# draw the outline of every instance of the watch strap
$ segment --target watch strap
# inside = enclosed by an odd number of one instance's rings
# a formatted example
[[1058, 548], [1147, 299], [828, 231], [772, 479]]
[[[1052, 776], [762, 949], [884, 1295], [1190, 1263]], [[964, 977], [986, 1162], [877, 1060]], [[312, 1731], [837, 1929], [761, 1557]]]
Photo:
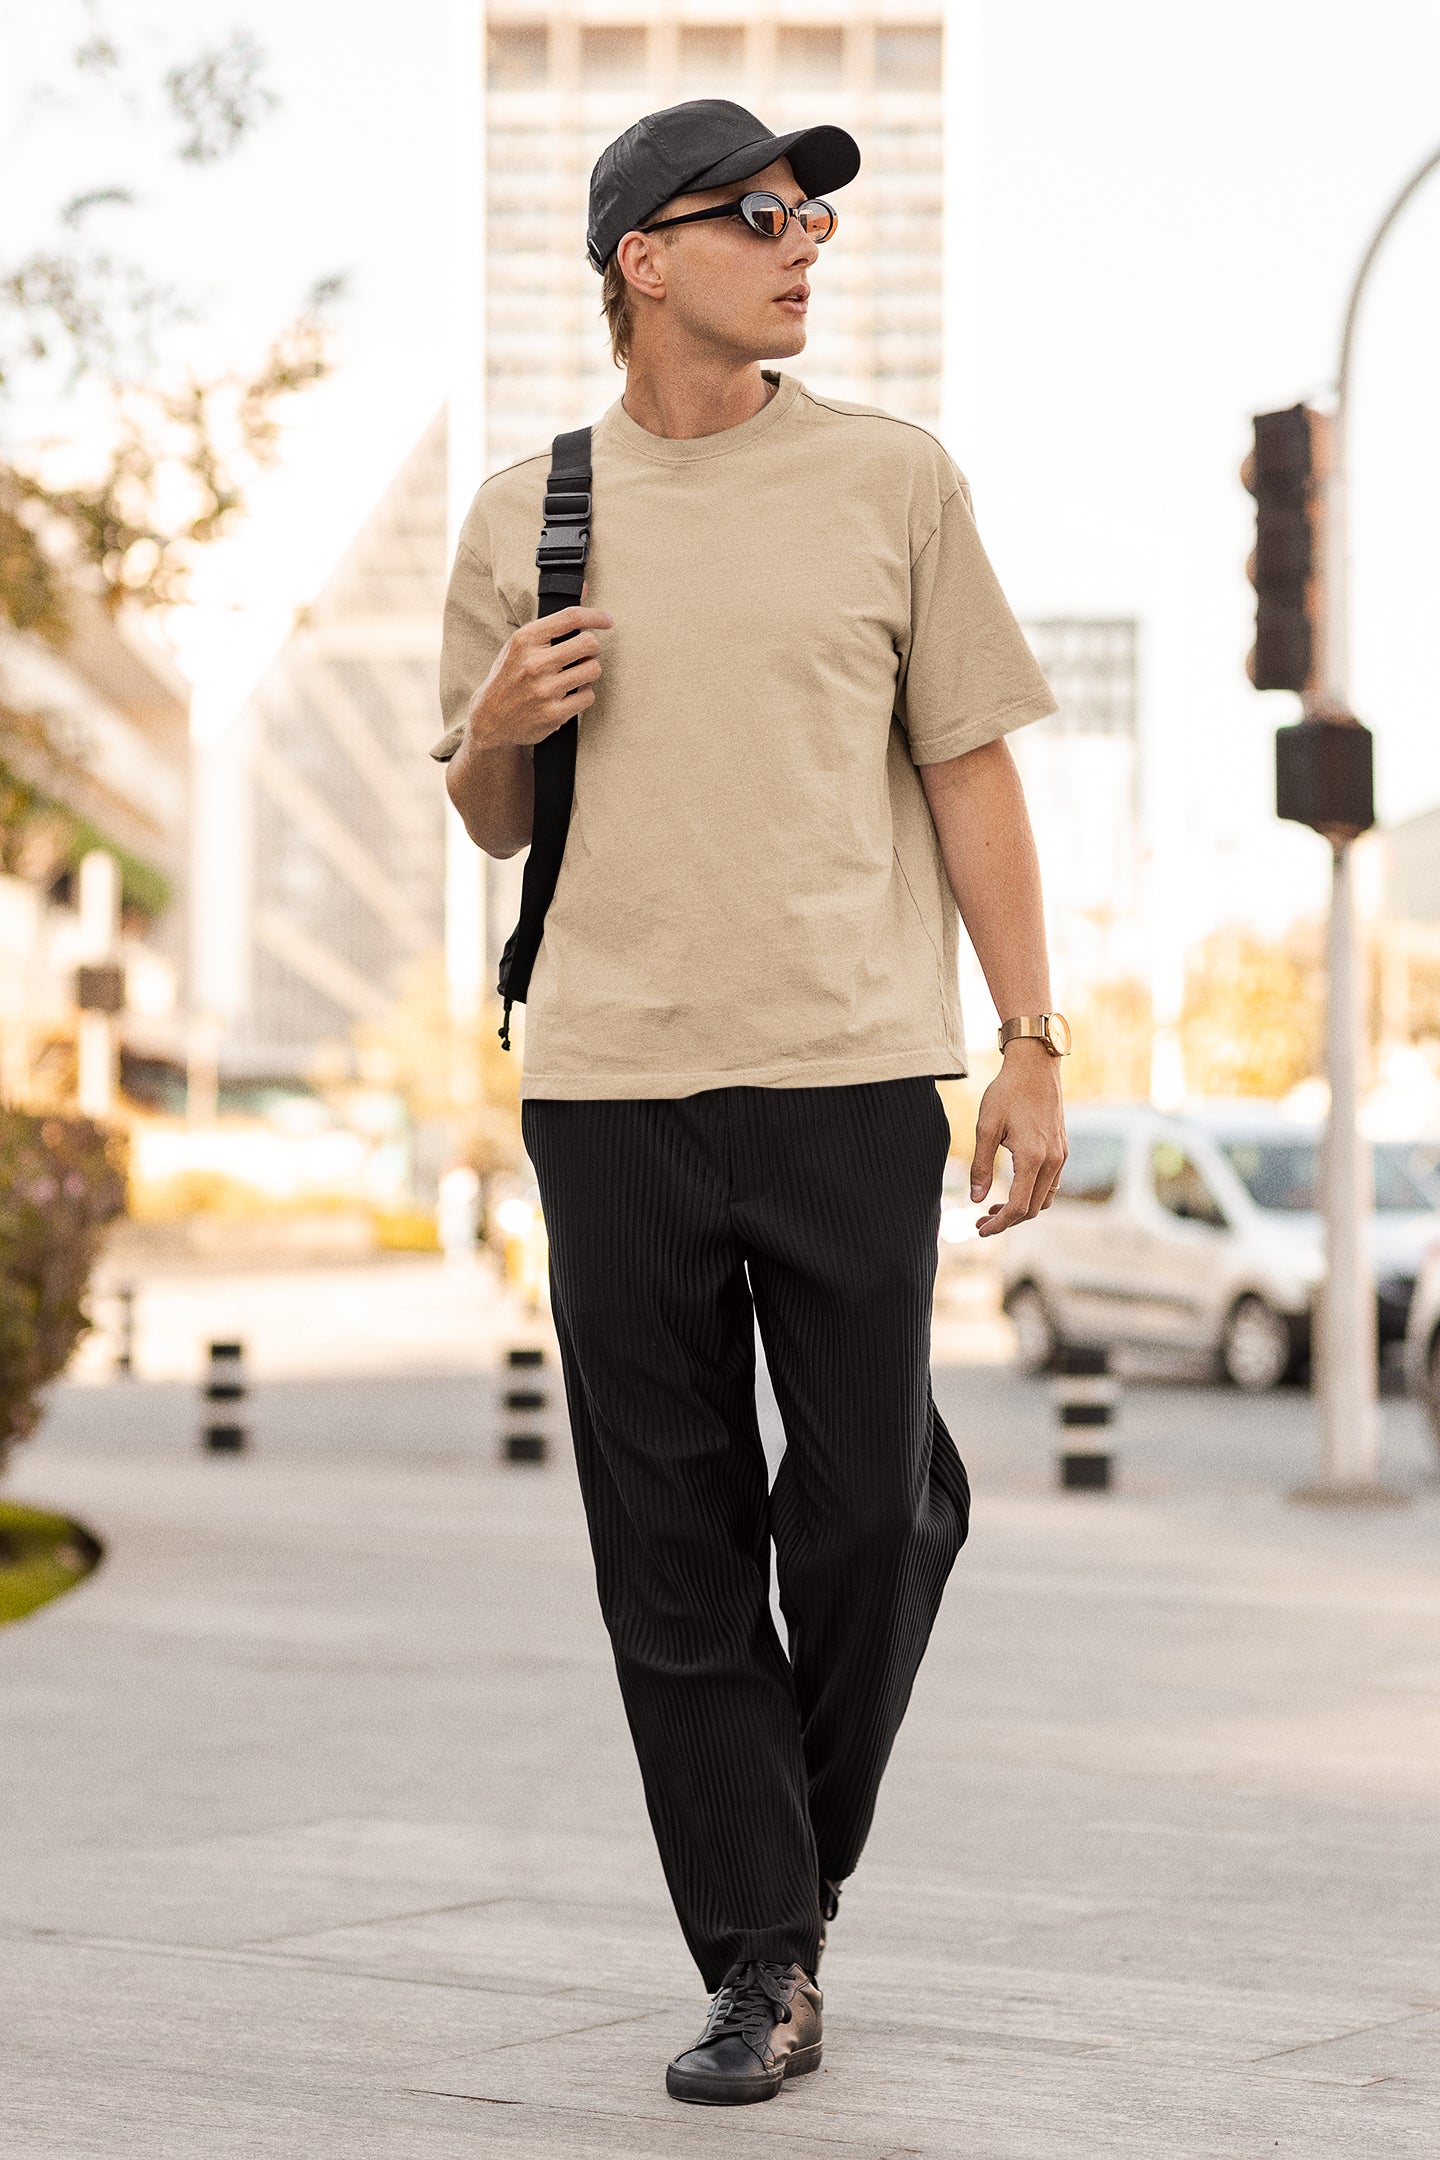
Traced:
[[1056, 1041], [1051, 1028], [1051, 1021], [1060, 1016], [1044, 1013], [1036, 1016], [1017, 1016], [1003, 1021], [998, 1032], [999, 1047], [1002, 1052], [1010, 1041], [1017, 1039], [1036, 1039], [1042, 1042], [1052, 1056], [1063, 1056], [1068, 1045], [1068, 1028], [1061, 1022], [1065, 1045]]
[[999, 1030], [999, 1045], [1002, 1050], [1012, 1039], [1045, 1039], [1045, 1015], [1013, 1017], [1003, 1022]]

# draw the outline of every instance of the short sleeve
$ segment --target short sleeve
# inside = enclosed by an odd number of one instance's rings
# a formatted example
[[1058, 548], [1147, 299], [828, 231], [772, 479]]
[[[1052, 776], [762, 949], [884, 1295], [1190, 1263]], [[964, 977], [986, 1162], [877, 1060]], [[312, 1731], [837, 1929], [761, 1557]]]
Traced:
[[980, 747], [1028, 723], [1054, 714], [1058, 706], [999, 584], [980, 539], [973, 517], [968, 486], [962, 479], [943, 504], [939, 523], [912, 564], [910, 636], [897, 697], [896, 714], [905, 728], [916, 766], [940, 762]]
[[508, 618], [493, 575], [488, 532], [482, 517], [473, 508], [460, 538], [445, 601], [439, 677], [440, 706], [446, 732], [430, 749], [430, 757], [443, 762], [453, 756], [462, 740], [470, 699], [489, 674], [496, 656], [516, 627]]

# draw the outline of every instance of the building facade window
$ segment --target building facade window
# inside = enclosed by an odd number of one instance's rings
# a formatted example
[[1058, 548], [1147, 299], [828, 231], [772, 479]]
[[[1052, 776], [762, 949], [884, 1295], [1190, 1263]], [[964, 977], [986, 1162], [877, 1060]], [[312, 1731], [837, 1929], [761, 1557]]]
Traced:
[[545, 22], [494, 24], [488, 31], [488, 79], [490, 87], [496, 89], [522, 89], [543, 86], [549, 72], [549, 31]]
[[647, 34], [644, 26], [583, 25], [580, 36], [580, 73], [583, 87], [638, 84], [645, 74], [647, 51]]
[[875, 77], [877, 89], [938, 92], [940, 87], [942, 60], [942, 36], [939, 26], [882, 24], [875, 28]]
[[839, 26], [781, 25], [777, 34], [777, 70], [781, 89], [831, 88], [840, 86], [844, 73], [844, 34]]
[[679, 67], [682, 87], [695, 94], [705, 94], [718, 85], [737, 85], [745, 71], [745, 31], [740, 25], [699, 25], [685, 24], [679, 30]]

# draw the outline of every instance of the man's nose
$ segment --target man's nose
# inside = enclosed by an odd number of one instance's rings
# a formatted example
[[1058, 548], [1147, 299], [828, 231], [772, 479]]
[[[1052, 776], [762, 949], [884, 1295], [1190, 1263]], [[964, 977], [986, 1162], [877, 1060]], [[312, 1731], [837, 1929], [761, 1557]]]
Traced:
[[798, 220], [792, 217], [787, 225], [785, 238], [787, 266], [808, 268], [818, 257], [819, 245], [811, 235], [807, 233]]

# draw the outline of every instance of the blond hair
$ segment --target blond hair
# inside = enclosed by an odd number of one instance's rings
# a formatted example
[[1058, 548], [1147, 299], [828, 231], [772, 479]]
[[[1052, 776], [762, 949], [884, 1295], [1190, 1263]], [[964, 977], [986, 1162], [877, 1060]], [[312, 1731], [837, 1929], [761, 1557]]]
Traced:
[[603, 272], [601, 309], [609, 334], [614, 365], [623, 369], [627, 364], [633, 330], [633, 314], [630, 288], [616, 257], [612, 255]]
[[[620, 267], [617, 255], [612, 254], [604, 270], [602, 280], [601, 311], [609, 332], [613, 362], [618, 369], [628, 364], [634, 332], [634, 308], [632, 291]], [[668, 248], [673, 242], [676, 234], [668, 230], [656, 236]], [[667, 214], [672, 205], [666, 204], [662, 208]]]

